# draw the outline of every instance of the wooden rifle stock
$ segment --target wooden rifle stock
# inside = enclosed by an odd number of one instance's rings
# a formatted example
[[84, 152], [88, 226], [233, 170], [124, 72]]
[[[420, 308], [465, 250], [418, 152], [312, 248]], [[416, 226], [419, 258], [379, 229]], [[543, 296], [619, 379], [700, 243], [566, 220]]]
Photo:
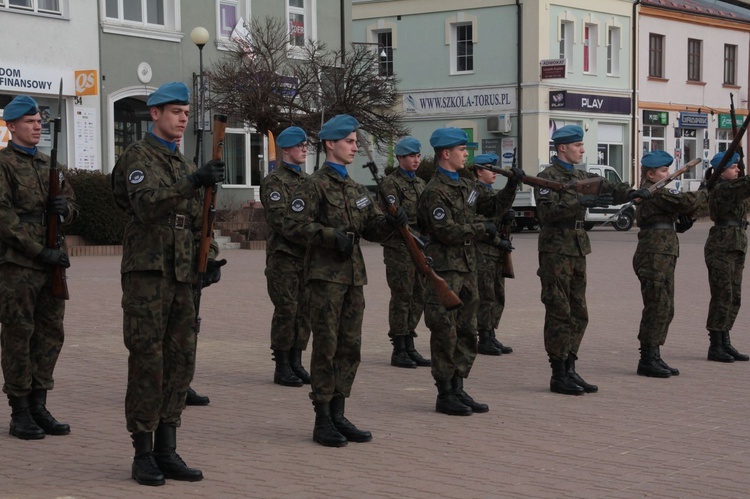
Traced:
[[[197, 280], [194, 286], [194, 304], [195, 308], [194, 331], [199, 334], [201, 319], [199, 315], [203, 283], [203, 277], [207, 269], [208, 260], [215, 219], [215, 209], [218, 186], [215, 184], [210, 187], [205, 188], [203, 204], [201, 235], [197, 259]], [[227, 116], [218, 114], [214, 116], [213, 129], [212, 160], [222, 160], [227, 122]]]
[[[733, 136], [735, 136], [738, 132], [736, 121], [735, 107], [734, 106], [733, 95], [734, 94], [730, 93], [730, 116], [732, 128]], [[745, 176], [744, 151], [742, 146], [738, 146], [737, 151], [739, 155], [739, 160], [738, 164], [739, 172], [739, 177]]]
[[[59, 172], [57, 165], [58, 134], [61, 127], [62, 87], [63, 83], [61, 78], [60, 83], [58, 106], [58, 115], [54, 120], [53, 143], [53, 147], [50, 154], [50, 169], [48, 183], [48, 202], [60, 195], [60, 183]], [[46, 235], [46, 247], [51, 249], [60, 250], [63, 238], [60, 232], [60, 227], [61, 215], [47, 211], [46, 217], [47, 230]], [[66, 268], [59, 266], [54, 266], [51, 285], [52, 287], [51, 293], [53, 298], [66, 300], [70, 299], [67, 284]]]
[[745, 119], [738, 131], [734, 135], [733, 140], [725, 152], [722, 159], [706, 182], [706, 186], [710, 190], [718, 180], [729, 161], [737, 149], [745, 133], [750, 122], [750, 113]]
[[[560, 191], [568, 189], [573, 189], [582, 194], [598, 194], [600, 190], [603, 180], [601, 177], [595, 177], [573, 181], [568, 183], [559, 182], [534, 176], [523, 175], [520, 181], [533, 187], [546, 188], [556, 191]], [[485, 169], [504, 176], [508, 178], [513, 178], [514, 174], [509, 170], [486, 165], [475, 164], [474, 167]]]
[[[502, 271], [502, 276], [506, 278], [515, 278], [514, 268], [512, 258], [512, 251], [504, 251], [504, 255]], [[510, 241], [512, 237], [510, 236], [512, 220], [507, 220], [504, 216], [500, 229], [500, 239]], [[511, 168], [517, 167], [516, 150], [514, 147]]]

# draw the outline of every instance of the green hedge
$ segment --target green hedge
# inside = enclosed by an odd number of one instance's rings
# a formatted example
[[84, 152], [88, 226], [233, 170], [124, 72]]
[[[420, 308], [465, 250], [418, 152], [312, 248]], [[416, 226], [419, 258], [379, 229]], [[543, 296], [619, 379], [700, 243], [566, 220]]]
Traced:
[[116, 206], [111, 189], [111, 175], [95, 171], [70, 169], [66, 173], [66, 181], [70, 183], [76, 195], [76, 201], [79, 211], [79, 217], [65, 230], [67, 234], [81, 236], [91, 243], [106, 245], [121, 244], [128, 216]]

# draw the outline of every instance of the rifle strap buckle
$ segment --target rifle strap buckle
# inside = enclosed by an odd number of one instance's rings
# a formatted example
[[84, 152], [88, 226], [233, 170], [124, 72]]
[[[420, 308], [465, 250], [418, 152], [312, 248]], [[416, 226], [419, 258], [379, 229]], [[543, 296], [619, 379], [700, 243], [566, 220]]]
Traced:
[[171, 225], [175, 229], [182, 230], [186, 228], [187, 217], [182, 214], [173, 214], [168, 217], [168, 225]]

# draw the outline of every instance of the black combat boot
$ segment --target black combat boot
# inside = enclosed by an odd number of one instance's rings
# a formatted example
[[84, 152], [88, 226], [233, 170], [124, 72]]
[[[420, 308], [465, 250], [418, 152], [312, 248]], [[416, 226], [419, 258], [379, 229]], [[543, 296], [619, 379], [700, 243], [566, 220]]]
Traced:
[[663, 367], [657, 360], [658, 355], [656, 346], [652, 346], [641, 343], [640, 352], [640, 358], [637, 369], [637, 374], [643, 376], [661, 378], [667, 378], [671, 377], [671, 371], [667, 368]]
[[656, 346], [656, 361], [658, 365], [670, 372], [671, 376], [678, 376], [680, 373], [679, 369], [671, 367], [661, 358], [660, 353], [660, 346]]
[[176, 452], [176, 426], [159, 423], [155, 435], [153, 456], [157, 465], [162, 472], [165, 478], [193, 482], [203, 480], [202, 470], [189, 468], [179, 455]]
[[708, 332], [710, 339], [710, 344], [707, 355], [707, 360], [721, 362], [730, 363], [735, 361], [734, 357], [725, 351], [723, 341], [723, 331], [710, 331]]
[[479, 338], [477, 347], [478, 353], [486, 355], [491, 355], [498, 356], [502, 354], [501, 350], [495, 346], [493, 342], [490, 339], [490, 332], [483, 330], [478, 330], [478, 338]]
[[187, 392], [186, 401], [186, 406], [205, 406], [209, 405], [210, 401], [209, 397], [200, 395], [191, 388], [193, 387], [189, 387]]
[[402, 368], [417, 368], [417, 363], [411, 359], [406, 350], [406, 336], [398, 335], [390, 339], [393, 345], [393, 350], [391, 358], [391, 365]]
[[165, 476], [159, 468], [156, 463], [153, 456], [153, 432], [140, 432], [131, 435], [135, 452], [132, 467], [131, 478], [135, 480], [141, 485], [158, 486], [165, 484]]
[[725, 352], [731, 356], [737, 361], [750, 361], [750, 356], [743, 354], [739, 352], [732, 346], [730, 337], [728, 329], [722, 332], [722, 345]]
[[438, 390], [438, 395], [436, 403], [436, 412], [438, 412], [450, 415], [468, 416], [474, 414], [472, 408], [461, 402], [457, 397], [453, 389], [452, 380], [436, 380], [435, 384]]
[[345, 397], [339, 394], [335, 394], [330, 403], [330, 414], [331, 420], [336, 430], [344, 436], [347, 441], [358, 442], [368, 442], [372, 440], [372, 435], [370, 431], [360, 430], [344, 416], [345, 408]]
[[569, 377], [565, 361], [561, 360], [549, 360], [552, 368], [552, 376], [550, 380], [550, 391], [556, 393], [571, 395], [582, 395], [585, 393], [584, 388], [576, 383]]
[[273, 350], [274, 358], [276, 364], [274, 374], [274, 383], [284, 386], [295, 387], [300, 387], [304, 385], [303, 380], [295, 375], [290, 366], [289, 355], [289, 351]]
[[405, 339], [405, 349], [408, 356], [417, 366], [426, 367], [431, 366], [431, 360], [425, 358], [416, 350], [414, 342], [414, 336], [409, 334], [404, 337]]
[[301, 358], [302, 356], [302, 350], [293, 348], [290, 351], [289, 360], [289, 364], [292, 371], [295, 376], [302, 380], [303, 384], [310, 384], [311, 380], [310, 375], [307, 370], [303, 367]]
[[10, 423], [9, 434], [20, 439], [27, 440], [41, 439], [45, 437], [45, 432], [33, 419], [29, 411], [30, 401], [28, 395], [20, 397], [16, 397], [8, 396], [9, 404], [12, 408], [11, 421]]
[[348, 444], [347, 438], [335, 427], [331, 419], [330, 404], [321, 402], [313, 403], [316, 412], [315, 423], [313, 435], [313, 440], [321, 445], [329, 447], [342, 447]]
[[30, 395], [30, 403], [29, 412], [36, 424], [43, 429], [44, 433], [50, 435], [66, 435], [70, 433], [70, 425], [58, 422], [50, 413], [46, 408], [47, 390], [38, 389], [32, 391]]
[[512, 347], [502, 344], [496, 337], [496, 331], [493, 329], [489, 330], [490, 340], [496, 348], [500, 350], [502, 354], [508, 354], [513, 352]]
[[577, 360], [577, 356], [571, 353], [566, 360], [565, 363], [568, 375], [569, 378], [576, 384], [583, 388], [585, 393], [594, 393], [598, 392], [598, 387], [599, 386], [587, 383], [575, 370], [575, 361]]
[[486, 404], [477, 402], [463, 390], [463, 378], [455, 374], [451, 381], [453, 391], [459, 401], [466, 406], [468, 406], [475, 413], [485, 413], [489, 411], [489, 406]]

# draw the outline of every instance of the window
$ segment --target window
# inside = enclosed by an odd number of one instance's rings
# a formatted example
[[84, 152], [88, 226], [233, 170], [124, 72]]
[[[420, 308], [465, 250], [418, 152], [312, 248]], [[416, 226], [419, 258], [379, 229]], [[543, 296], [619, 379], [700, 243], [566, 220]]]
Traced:
[[724, 44], [724, 77], [723, 81], [725, 85], [736, 85], [736, 65], [737, 45]]
[[294, 47], [304, 47], [305, 43], [306, 35], [306, 16], [304, 0], [288, 0], [288, 14], [290, 37], [290, 45]]
[[114, 19], [123, 22], [128, 22], [146, 25], [164, 25], [164, 4], [163, 0], [106, 0], [106, 17]]
[[9, 10], [25, 12], [29, 13], [48, 14], [59, 16], [63, 14], [63, 3], [67, 4], [67, 0], [0, 0], [0, 8], [4, 8]]
[[594, 24], [586, 24], [584, 27], [583, 61], [583, 71], [586, 73], [596, 73], [597, 67], [597, 54], [598, 26]]
[[393, 39], [391, 30], [381, 31], [377, 33], [378, 53], [379, 66], [378, 75], [382, 77], [388, 77], [393, 76], [394, 72], [393, 63]]
[[722, 152], [726, 151], [733, 140], [734, 135], [731, 129], [717, 129], [717, 142], [718, 152]]
[[262, 173], [265, 169], [264, 146], [264, 136], [255, 132], [251, 129], [244, 127], [240, 122], [236, 121], [226, 129], [226, 135], [223, 153], [223, 159], [226, 164], [226, 176], [222, 187], [233, 186], [240, 187], [259, 186], [262, 179]]
[[664, 78], [664, 37], [665, 36], [651, 33], [649, 36], [649, 77], [660, 78]]
[[231, 35], [239, 19], [239, 9], [238, 0], [220, 0], [218, 3], [218, 33], [221, 38], [229, 38]]
[[688, 72], [687, 77], [688, 81], [694, 81], [698, 82], [702, 81], [701, 66], [701, 59], [702, 41], [695, 39], [688, 39]]
[[573, 59], [572, 45], [574, 36], [573, 32], [574, 26], [573, 22], [563, 21], [560, 25], [559, 48], [559, 59], [567, 59], [567, 66], [570, 72], [572, 67]]
[[176, 42], [180, 42], [182, 38], [180, 19], [180, 0], [100, 0], [102, 16], [101, 23], [103, 32], [107, 33], [156, 39]]
[[461, 24], [459, 25], [455, 25], [455, 45], [456, 49], [455, 60], [455, 64], [456, 72], [466, 72], [473, 71], [473, 49], [472, 24]]
[[642, 155], [652, 151], [661, 150], [665, 150], [665, 133], [666, 127], [662, 126], [643, 126], [642, 139], [643, 148]]
[[619, 75], [619, 58], [620, 54], [621, 34], [620, 28], [616, 27], [609, 27], [607, 31], [607, 74], [613, 76]]
[[609, 124], [600, 122], [598, 125], [597, 144], [597, 164], [608, 165], [615, 169], [620, 176], [624, 176], [623, 166], [624, 162], [624, 143], [625, 131], [624, 126], [617, 124]]

